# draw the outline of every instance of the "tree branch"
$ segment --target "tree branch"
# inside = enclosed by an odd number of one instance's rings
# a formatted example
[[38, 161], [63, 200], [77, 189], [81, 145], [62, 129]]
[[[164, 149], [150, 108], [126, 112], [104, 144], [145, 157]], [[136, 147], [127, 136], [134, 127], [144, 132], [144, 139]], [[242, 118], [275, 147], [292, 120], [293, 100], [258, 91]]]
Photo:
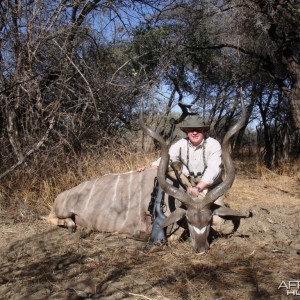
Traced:
[[51, 120], [50, 119], [50, 124], [45, 134], [42, 138], [38, 143], [34, 145], [34, 147], [29, 150], [16, 164], [10, 167], [10, 168], [0, 175], [0, 179], [1, 179], [14, 170], [25, 162], [28, 158], [30, 156], [35, 152], [39, 150], [39, 149], [44, 143], [48, 138], [49, 134], [53, 128], [55, 123], [54, 118], [53, 116]]

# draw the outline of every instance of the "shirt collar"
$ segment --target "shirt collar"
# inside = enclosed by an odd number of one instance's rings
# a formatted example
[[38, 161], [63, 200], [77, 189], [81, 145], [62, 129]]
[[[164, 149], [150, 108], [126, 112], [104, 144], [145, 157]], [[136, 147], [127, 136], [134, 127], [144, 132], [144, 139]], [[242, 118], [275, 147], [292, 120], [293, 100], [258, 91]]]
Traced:
[[191, 143], [189, 139], [188, 138], [188, 143], [189, 147], [190, 147], [196, 150], [198, 149], [202, 149], [204, 145], [205, 139], [205, 137], [200, 144], [196, 146], [195, 146]]

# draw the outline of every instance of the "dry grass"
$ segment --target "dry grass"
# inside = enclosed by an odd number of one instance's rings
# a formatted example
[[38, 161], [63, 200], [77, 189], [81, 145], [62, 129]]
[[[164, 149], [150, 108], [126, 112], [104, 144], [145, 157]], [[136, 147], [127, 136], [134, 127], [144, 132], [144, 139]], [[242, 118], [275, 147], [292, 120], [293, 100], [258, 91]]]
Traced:
[[[41, 169], [32, 169], [25, 166], [13, 173], [3, 181], [1, 185], [0, 202], [0, 208], [5, 209], [10, 208], [22, 210], [22, 215], [26, 215], [26, 210], [42, 213], [46, 213], [52, 205], [56, 196], [61, 192], [75, 186], [84, 181], [93, 179], [105, 174], [125, 172], [136, 169], [141, 166], [150, 166], [152, 162], [158, 157], [158, 153], [145, 154], [141, 153], [131, 153], [125, 146], [117, 151], [112, 151], [101, 154], [83, 156], [64, 162], [70, 166], [66, 168], [61, 168], [57, 162], [49, 167], [49, 160], [46, 156], [41, 159]], [[227, 196], [229, 202], [235, 202], [235, 198], [239, 197], [242, 200], [250, 203], [254, 203], [262, 201], [273, 203], [282, 203], [282, 194], [286, 195], [283, 200], [296, 205], [299, 196], [300, 166], [296, 163], [289, 166], [283, 165], [274, 171], [270, 171], [255, 160], [248, 157], [244, 158], [235, 159], [236, 170], [237, 176], [234, 184]], [[261, 196], [268, 188], [274, 195], [269, 198], [261, 199]], [[48, 165], [47, 176], [43, 172], [43, 167]]]
[[[0, 202], [0, 207], [7, 209], [8, 207], [25, 209], [29, 208], [43, 213], [49, 210], [56, 196], [61, 192], [75, 186], [84, 181], [93, 179], [105, 174], [112, 173], [119, 173], [134, 170], [141, 166], [149, 166], [160, 155], [157, 153], [146, 154], [140, 153], [131, 153], [125, 146], [117, 151], [109, 152], [99, 155], [87, 155], [76, 159], [70, 160], [68, 168], [60, 168], [58, 163], [52, 165], [47, 171], [47, 175], [43, 174], [42, 170], [35, 169], [35, 170], [25, 167], [16, 171], [10, 176], [6, 178], [1, 185]], [[236, 170], [237, 176], [232, 189], [227, 195], [229, 199], [238, 197], [252, 203], [259, 201], [264, 190], [268, 187], [276, 196], [269, 199], [263, 199], [266, 201], [281, 203], [281, 197], [279, 192], [284, 193], [290, 203], [296, 204], [296, 200], [299, 195], [300, 169], [298, 162], [292, 165], [288, 166], [284, 164], [274, 171], [270, 171], [255, 160], [248, 157], [244, 158], [235, 159]], [[42, 166], [49, 165], [49, 159], [44, 157], [41, 164]]]
[[[15, 215], [2, 214], [0, 220], [1, 252], [0, 293], [6, 298], [27, 299], [83, 299], [174, 299], [285, 299], [284, 291], [278, 291], [278, 285], [282, 280], [299, 279], [296, 249], [300, 249], [299, 232], [300, 224], [293, 208], [298, 207], [300, 198], [299, 177], [283, 175], [268, 171], [254, 161], [236, 160], [237, 176], [233, 186], [227, 196], [227, 201], [231, 207], [242, 211], [253, 210], [253, 218], [242, 220], [240, 228], [236, 235], [218, 238], [213, 241], [209, 254], [199, 255], [194, 253], [189, 242], [170, 241], [168, 245], [152, 246], [133, 240], [126, 235], [106, 234], [93, 234], [89, 239], [79, 239], [77, 235], [60, 228], [54, 228], [46, 224], [26, 218], [28, 214], [27, 206], [46, 212], [58, 193], [79, 183], [84, 180], [91, 179], [110, 172], [123, 172], [134, 169], [142, 165], [150, 165], [157, 155], [146, 156], [125, 152], [120, 155], [116, 153], [109, 159], [89, 156], [81, 159], [75, 167], [49, 175], [48, 179], [40, 180], [35, 176], [23, 178], [15, 185], [19, 188], [14, 190], [12, 182], [7, 191], [15, 200], [12, 204], [20, 216], [21, 212], [25, 217], [16, 223]], [[23, 207], [18, 204], [17, 198], [19, 203], [25, 199]]]
[[242, 201], [246, 201], [251, 204], [262, 202], [269, 204], [275, 204], [277, 205], [287, 203], [294, 205], [299, 204], [300, 194], [300, 165], [293, 165], [293, 171], [290, 167], [287, 172], [282, 174], [282, 167], [273, 171], [269, 170], [264, 166], [259, 164], [254, 160], [240, 160], [235, 162], [236, 166], [236, 178], [232, 188], [229, 193], [233, 198], [240, 197]]
[[[44, 171], [38, 168], [32, 169], [25, 166], [8, 176], [2, 181], [0, 199], [0, 208], [5, 209], [11, 208], [15, 209], [20, 207], [33, 209], [37, 211], [49, 210], [56, 196], [61, 192], [75, 186], [84, 181], [93, 179], [108, 173], [119, 173], [134, 170], [141, 166], [150, 166], [152, 162], [159, 156], [155, 153], [146, 155], [141, 153], [131, 153], [124, 148], [121, 150], [102, 154], [101, 156], [97, 155], [87, 155], [76, 159], [69, 162], [70, 167], [66, 168], [60, 168], [57, 162], [51, 167]], [[51, 164], [48, 158], [46, 157], [40, 159], [42, 167]]]

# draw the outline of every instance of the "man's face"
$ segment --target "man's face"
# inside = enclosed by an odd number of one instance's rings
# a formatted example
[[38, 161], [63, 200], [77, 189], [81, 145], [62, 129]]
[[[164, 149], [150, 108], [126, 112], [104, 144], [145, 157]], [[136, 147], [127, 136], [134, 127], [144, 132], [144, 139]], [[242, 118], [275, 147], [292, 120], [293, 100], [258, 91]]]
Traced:
[[199, 145], [203, 140], [205, 136], [205, 129], [201, 128], [188, 128], [186, 131], [186, 133], [191, 143], [195, 146]]

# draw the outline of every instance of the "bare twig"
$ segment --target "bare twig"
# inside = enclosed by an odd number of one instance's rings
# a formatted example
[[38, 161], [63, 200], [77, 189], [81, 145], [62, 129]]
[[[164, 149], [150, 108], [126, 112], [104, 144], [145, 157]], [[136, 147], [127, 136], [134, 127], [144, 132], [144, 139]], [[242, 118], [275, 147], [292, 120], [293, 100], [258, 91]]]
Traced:
[[129, 293], [127, 293], [131, 296], [137, 297], [143, 299], [151, 300], [153, 299], [146, 296], [139, 294]]
[[114, 79], [117, 74], [121, 70], [128, 64], [132, 61], [139, 58], [143, 56], [144, 54], [143, 55], [132, 57], [134, 58], [131, 58], [125, 62], [115, 71], [110, 80], [109, 83], [111, 85], [122, 87], [129, 87], [129, 85], [125, 85], [117, 84], [113, 82]]
[[[66, 56], [69, 61], [74, 67], [80, 75], [86, 84], [94, 104], [96, 114], [98, 121], [100, 118], [100, 117], [96, 102], [93, 92], [88, 81], [84, 75], [73, 61], [67, 54]], [[54, 38], [54, 43], [58, 46], [61, 51], [62, 49], [62, 48], [56, 40]]]
[[39, 150], [39, 149], [44, 143], [47, 139], [50, 133], [54, 126], [54, 117], [52, 117], [51, 121], [50, 119], [50, 124], [45, 134], [42, 138], [38, 143], [34, 145], [34, 147], [29, 150], [16, 164], [10, 167], [10, 168], [0, 175], [0, 179], [1, 179], [14, 170], [25, 162], [30, 155]]

